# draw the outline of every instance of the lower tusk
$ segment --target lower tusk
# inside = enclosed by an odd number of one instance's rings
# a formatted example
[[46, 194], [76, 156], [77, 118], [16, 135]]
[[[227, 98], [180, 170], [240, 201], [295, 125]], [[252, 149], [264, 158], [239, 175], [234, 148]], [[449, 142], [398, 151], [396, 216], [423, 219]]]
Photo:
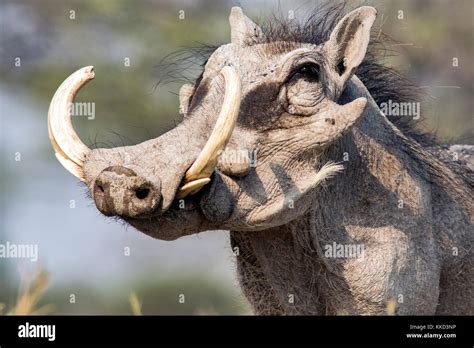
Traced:
[[177, 195], [177, 199], [180, 199], [198, 192], [201, 188], [210, 182], [212, 180], [209, 178], [201, 178], [203, 179], [198, 179], [187, 183], [181, 187]]

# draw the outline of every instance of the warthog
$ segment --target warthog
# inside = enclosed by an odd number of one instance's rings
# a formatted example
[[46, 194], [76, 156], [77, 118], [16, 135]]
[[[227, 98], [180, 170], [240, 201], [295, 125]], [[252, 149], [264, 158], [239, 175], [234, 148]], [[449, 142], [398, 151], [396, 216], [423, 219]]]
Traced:
[[230, 229], [231, 244], [236, 254], [239, 279], [243, 292], [257, 314], [386, 314], [388, 303], [399, 314], [473, 314], [473, 172], [460, 160], [453, 160], [451, 153], [411, 129], [401, 117], [385, 116], [378, 106], [384, 102], [414, 102], [416, 89], [393, 71], [377, 63], [370, 36], [377, 12], [373, 7], [363, 6], [344, 15], [339, 7], [320, 12], [306, 23], [292, 24], [284, 21], [260, 27], [235, 6], [230, 13], [231, 43], [218, 47], [209, 57], [201, 75], [193, 85], [185, 84], [180, 91], [180, 107], [185, 117], [177, 127], [155, 139], [133, 146], [91, 150], [82, 143], [72, 127], [68, 106], [81, 86], [94, 77], [92, 67], [83, 68], [72, 75], [60, 86], [51, 103], [48, 121], [51, 142], [62, 165], [86, 184], [98, 209], [106, 216], [116, 215], [140, 231], [158, 239], [171, 240], [190, 234], [213, 229]]

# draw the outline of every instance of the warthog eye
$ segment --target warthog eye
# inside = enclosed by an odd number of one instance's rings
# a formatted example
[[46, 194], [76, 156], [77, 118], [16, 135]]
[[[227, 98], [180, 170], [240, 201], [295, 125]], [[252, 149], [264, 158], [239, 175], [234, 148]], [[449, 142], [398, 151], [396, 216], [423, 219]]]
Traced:
[[301, 76], [310, 78], [315, 80], [319, 80], [320, 66], [314, 63], [305, 63], [305, 64], [301, 66], [296, 70], [295, 75], [299, 75]]

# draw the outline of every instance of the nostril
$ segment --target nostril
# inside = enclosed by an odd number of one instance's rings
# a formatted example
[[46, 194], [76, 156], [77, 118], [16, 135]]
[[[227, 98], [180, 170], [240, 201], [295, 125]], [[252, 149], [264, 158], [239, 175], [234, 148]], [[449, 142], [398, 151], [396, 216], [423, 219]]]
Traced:
[[143, 199], [147, 198], [150, 192], [150, 189], [146, 188], [140, 188], [135, 190], [135, 194], [137, 198], [142, 200]]
[[147, 214], [156, 211], [161, 201], [161, 185], [158, 178], [154, 178], [154, 181], [149, 181], [144, 177], [138, 175], [133, 171], [124, 167], [115, 166], [104, 169], [98, 176], [95, 181], [92, 191], [93, 198], [98, 209], [105, 215], [110, 216], [114, 215], [133, 218], [141, 216], [148, 216]]

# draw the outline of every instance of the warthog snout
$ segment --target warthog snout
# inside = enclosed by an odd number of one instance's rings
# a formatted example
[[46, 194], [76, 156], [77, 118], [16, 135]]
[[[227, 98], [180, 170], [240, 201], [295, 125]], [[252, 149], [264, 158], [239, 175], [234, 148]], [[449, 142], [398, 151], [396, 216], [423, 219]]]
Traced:
[[159, 183], [153, 183], [146, 179], [137, 175], [133, 170], [122, 166], [113, 166], [105, 169], [98, 175], [95, 181], [93, 191], [93, 198], [98, 209], [104, 214], [109, 216], [116, 215], [127, 217], [135, 217], [148, 214], [154, 211], [157, 207], [160, 201], [160, 187]]

